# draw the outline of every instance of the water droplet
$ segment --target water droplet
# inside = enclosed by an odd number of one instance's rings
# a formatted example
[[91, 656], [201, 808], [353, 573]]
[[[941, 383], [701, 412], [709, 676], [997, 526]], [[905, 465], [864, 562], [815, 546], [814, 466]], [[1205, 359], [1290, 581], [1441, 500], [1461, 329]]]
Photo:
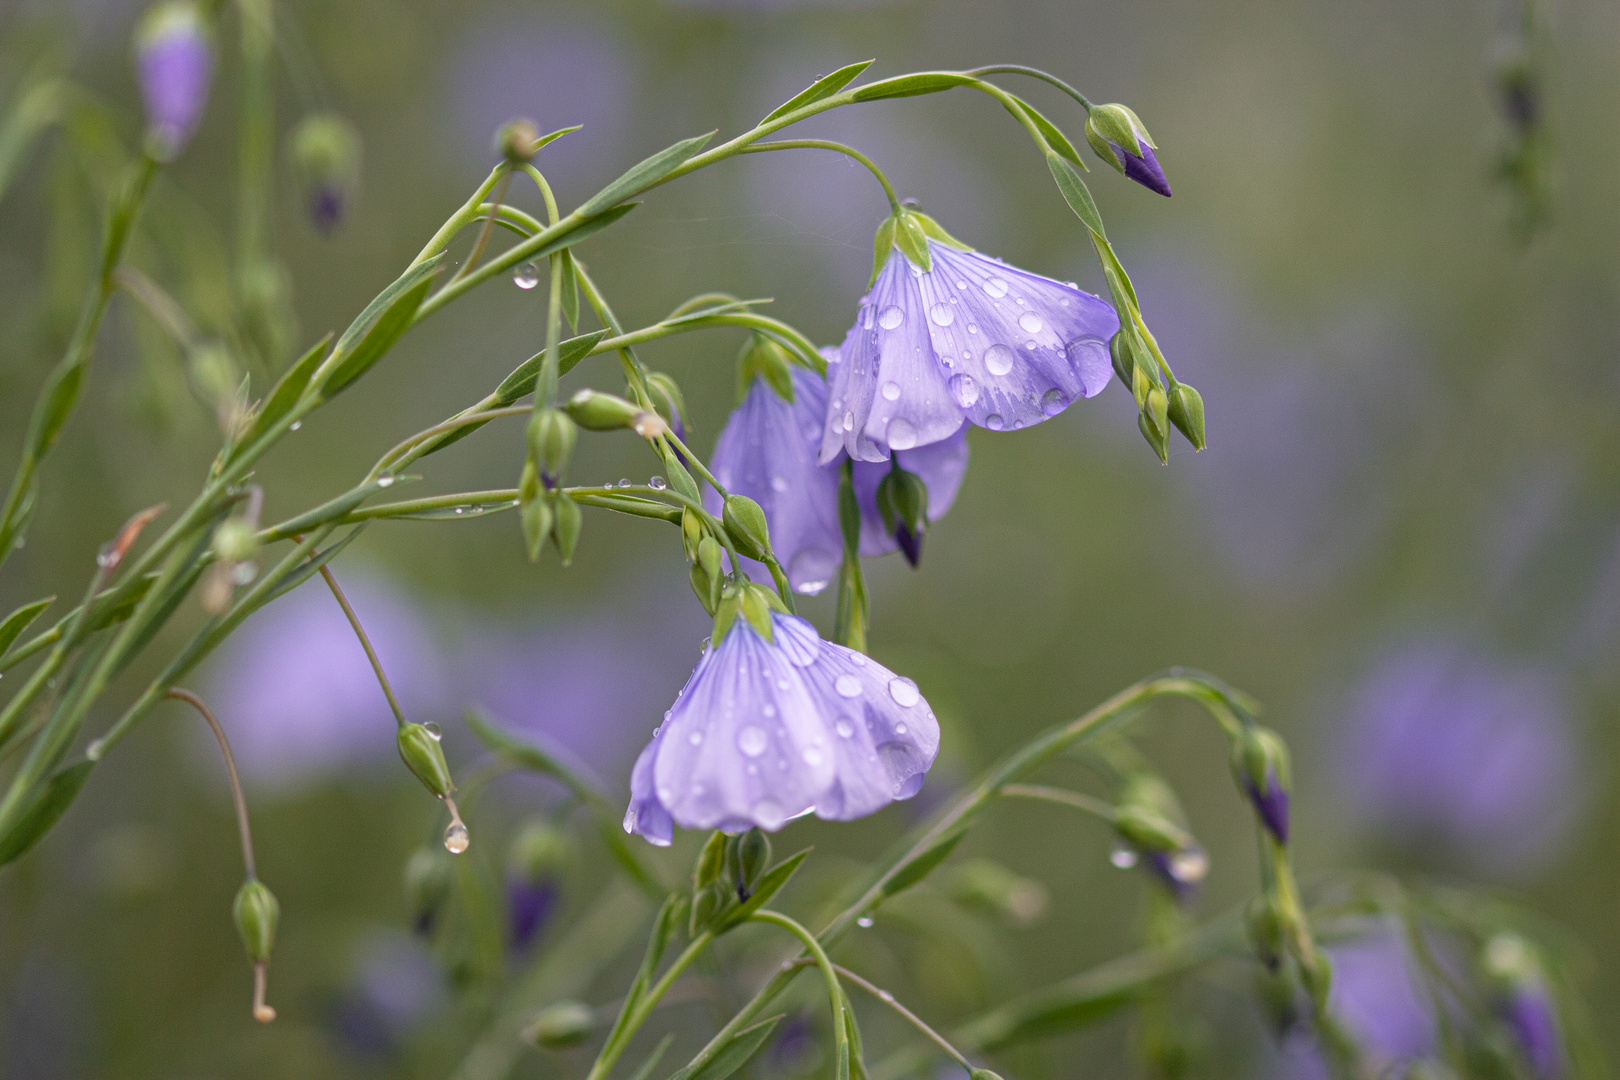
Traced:
[[694, 731], [689, 734], [688, 739], [689, 743], [693, 746], [697, 746], [701, 744], [703, 740], [703, 734], [699, 731]]
[[383, 475], [378, 478], [376, 482], [378, 488], [385, 488], [390, 487], [395, 481], [395, 477], [388, 475]]
[[1209, 866], [1208, 857], [1201, 848], [1192, 847], [1176, 852], [1169, 857], [1168, 863], [1171, 876], [1180, 883], [1191, 884], [1202, 880], [1207, 873]]
[[854, 726], [846, 719], [840, 718], [835, 725], [835, 729], [838, 735], [843, 738], [848, 738], [852, 736], [854, 732]]
[[901, 390], [897, 382], [890, 381], [885, 384], [882, 389], [882, 396], [887, 400], [892, 401], [897, 400], [900, 396]]
[[103, 755], [105, 749], [105, 745], [101, 739], [95, 739], [87, 747], [85, 753], [86, 757], [91, 761], [99, 761]]
[[784, 476], [774, 476], [771, 480], [771, 486], [773, 490], [779, 493], [785, 493], [788, 489], [788, 482]]
[[864, 929], [874, 926], [874, 918], [869, 915], [862, 915], [856, 919], [857, 926]]
[[898, 306], [889, 306], [882, 311], [878, 318], [878, 325], [886, 330], [892, 330], [900, 326], [904, 320], [904, 313]]
[[891, 696], [895, 702], [903, 707], [911, 707], [917, 704], [920, 699], [920, 694], [916, 684], [909, 679], [902, 677], [896, 677], [889, 682], [888, 689]]
[[818, 766], [822, 760], [822, 756], [820, 752], [813, 748], [806, 748], [802, 753], [801, 757], [805, 764], [812, 767]]
[[1043, 328], [1044, 324], [1040, 316], [1031, 311], [1026, 311], [1019, 316], [1018, 323], [1020, 327], [1030, 334], [1039, 333]]
[[774, 718], [777, 714], [777, 708], [772, 704], [768, 703], [763, 706], [762, 713], [767, 718]]
[[1138, 856], [1136, 851], [1126, 846], [1122, 845], [1115, 848], [1110, 855], [1109, 860], [1112, 865], [1120, 869], [1130, 869], [1138, 863]]
[[790, 685], [787, 680], [783, 679], [778, 681], [777, 685], [779, 690], [786, 692], [790, 689]]
[[858, 652], [853, 651], [849, 651], [848, 660], [855, 666], [860, 667], [864, 667], [866, 663], [866, 659], [864, 655]]
[[442, 740], [442, 730], [438, 724], [430, 722], [422, 725], [430, 737], [436, 741]]
[[978, 329], [976, 324], [970, 323], [968, 327], [969, 334], [978, 334]]
[[632, 486], [632, 481], [627, 478], [623, 478], [618, 481], [618, 487], [625, 488]]
[[942, 302], [934, 304], [930, 310], [930, 319], [939, 326], [947, 327], [953, 324], [955, 316], [955, 310], [947, 303]]
[[886, 1003], [892, 1003], [895, 999], [894, 995], [889, 991], [880, 989], [877, 996]]
[[539, 284], [539, 275], [538, 262], [531, 261], [523, 264], [516, 269], [513, 276], [514, 284], [522, 290], [531, 290]]
[[837, 677], [835, 681], [835, 690], [841, 696], [847, 698], [854, 698], [860, 696], [862, 689], [860, 680], [852, 675], [845, 674]]
[[852, 430], [853, 426], [853, 412], [847, 411], [843, 414], [841, 427], [846, 432]]
[[446, 830], [444, 834], [444, 846], [451, 854], [461, 854], [468, 850], [470, 843], [470, 837], [468, 829], [463, 823], [453, 822]]
[[999, 431], [1003, 429], [1004, 425], [1004, 420], [999, 414], [991, 413], [986, 417], [984, 425], [987, 429], [994, 431]]
[[623, 828], [626, 833], [633, 834], [635, 830], [635, 826], [637, 822], [637, 812], [634, 806], [627, 809], [623, 822]]
[[889, 422], [886, 432], [886, 438], [891, 450], [905, 450], [913, 448], [916, 444], [917, 438], [915, 429], [911, 423], [902, 417], [895, 417]]
[[983, 284], [983, 290], [992, 298], [999, 299], [1006, 296], [1009, 290], [1008, 283], [999, 278], [989, 278]]
[[958, 405], [963, 408], [968, 408], [975, 404], [979, 397], [979, 388], [977, 383], [971, 376], [964, 373], [959, 373], [948, 379], [948, 386]]
[[763, 754], [768, 744], [768, 738], [764, 730], [757, 726], [749, 725], [744, 727], [738, 732], [737, 739], [738, 749], [745, 755], [749, 757], [757, 757]]
[[289, 427], [289, 431], [297, 431], [301, 429], [302, 423], [301, 421], [294, 421]]
[[1060, 389], [1054, 388], [1047, 391], [1041, 399], [1040, 405], [1043, 412], [1046, 416], [1055, 416], [1062, 412], [1069, 402], [1066, 396]]
[[870, 305], [864, 309], [864, 316], [862, 325], [865, 330], [873, 330], [873, 309]]
[[768, 798], [759, 801], [754, 807], [754, 820], [759, 827], [768, 831], [773, 831], [781, 826], [784, 821], [784, 814], [779, 804]]
[[1006, 376], [1012, 369], [1017, 356], [1008, 346], [1001, 344], [997, 344], [989, 348], [984, 355], [984, 361], [986, 368], [993, 376]]
[[648, 486], [656, 490], [663, 490], [667, 488], [667, 481], [661, 476], [656, 475], [649, 478]]
[[454, 513], [458, 515], [465, 513], [465, 508], [458, 507], [454, 509]]

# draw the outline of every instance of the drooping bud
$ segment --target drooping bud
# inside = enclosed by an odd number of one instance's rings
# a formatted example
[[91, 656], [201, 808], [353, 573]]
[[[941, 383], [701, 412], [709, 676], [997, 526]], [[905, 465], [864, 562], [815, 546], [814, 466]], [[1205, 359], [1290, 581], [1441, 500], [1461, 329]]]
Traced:
[[536, 144], [541, 136], [535, 121], [522, 117], [512, 119], [498, 129], [494, 142], [495, 148], [511, 164], [521, 164], [532, 160], [537, 148]]
[[551, 495], [555, 520], [553, 528], [553, 539], [564, 566], [570, 566], [583, 525], [583, 515], [578, 503], [564, 491], [558, 490]]
[[770, 863], [771, 847], [769, 839], [764, 832], [756, 827], [749, 830], [737, 839], [735, 881], [739, 901], [746, 901], [752, 894], [755, 885]]
[[403, 876], [403, 886], [405, 899], [414, 930], [423, 937], [430, 935], [439, 914], [450, 895], [453, 885], [453, 869], [450, 859], [443, 850], [430, 846], [424, 846], [413, 853], [407, 861]]
[[732, 893], [723, 879], [717, 878], [695, 893], [692, 902], [688, 926], [689, 935], [694, 937], [712, 924], [732, 902]]
[[646, 376], [646, 384], [656, 410], [663, 416], [678, 438], [684, 441], [686, 437], [685, 419], [687, 412], [682, 392], [674, 379], [664, 372], [649, 372]]
[[1122, 386], [1131, 389], [1135, 386], [1134, 363], [1131, 354], [1128, 336], [1122, 331], [1118, 331], [1110, 340], [1110, 354], [1113, 369]]
[[1156, 432], [1167, 438], [1170, 428], [1168, 417], [1168, 396], [1162, 389], [1155, 387], [1147, 395], [1143, 411]]
[[1086, 127], [1087, 141], [1099, 157], [1134, 181], [1166, 197], [1171, 196], [1171, 189], [1155, 153], [1156, 145], [1135, 113], [1119, 103], [1093, 107], [1089, 112]]
[[321, 234], [329, 236], [341, 221], [358, 185], [361, 150], [360, 135], [351, 123], [336, 113], [321, 113], [305, 117], [294, 130], [291, 137], [291, 152], [299, 176], [309, 218]]
[[1565, 1054], [1556, 1007], [1539, 960], [1532, 946], [1520, 935], [1506, 931], [1493, 934], [1485, 943], [1480, 961], [1482, 970], [1493, 987], [1496, 1011], [1513, 1034], [1519, 1049], [1539, 1080], [1551, 1080], [1565, 1073]]
[[554, 513], [548, 501], [537, 492], [531, 496], [521, 499], [520, 517], [525, 537], [527, 553], [531, 562], [538, 561], [545, 542], [552, 531], [554, 520]]
[[249, 878], [241, 887], [236, 895], [233, 906], [233, 916], [249, 959], [257, 964], [270, 961], [279, 917], [279, 904], [272, 892], [257, 878]]
[[1208, 856], [1186, 828], [1177, 821], [1180, 812], [1173, 794], [1163, 782], [1148, 773], [1128, 778], [1114, 817], [1115, 828], [1120, 837], [1142, 857], [1143, 863], [1181, 900], [1189, 899], [1208, 872]]
[[524, 1038], [530, 1042], [551, 1049], [565, 1048], [579, 1044], [588, 1038], [594, 1026], [594, 1012], [586, 1005], [576, 1001], [566, 1001], [554, 1004], [544, 1009], [524, 1032]]
[[728, 844], [728, 838], [724, 832], [714, 830], [703, 848], [694, 866], [693, 877], [693, 887], [694, 895], [719, 878], [725, 866]]
[[1257, 813], [1267, 828], [1280, 843], [1287, 843], [1289, 831], [1289, 794], [1291, 786], [1291, 769], [1286, 746], [1274, 732], [1262, 727], [1249, 727], [1234, 740], [1232, 748], [1232, 766], [1235, 778], [1247, 793]]
[[530, 455], [538, 463], [542, 478], [548, 486], [554, 486], [565, 470], [578, 437], [578, 426], [564, 411], [554, 408], [545, 408], [533, 415], [525, 430]]
[[401, 758], [412, 772], [434, 796], [444, 798], [454, 792], [454, 785], [440, 742], [441, 735], [433, 726], [409, 723], [398, 728], [397, 743]]
[[1206, 447], [1204, 406], [1201, 396], [1197, 390], [1188, 384], [1178, 382], [1173, 388], [1169, 396], [1167, 416], [1170, 421], [1187, 439], [1197, 452]]
[[920, 559], [922, 542], [928, 519], [927, 513], [928, 495], [926, 485], [918, 475], [899, 467], [897, 461], [879, 482], [876, 493], [876, 502], [886, 530], [891, 533], [910, 564], [916, 568]]
[[732, 494], [725, 499], [722, 518], [727, 532], [739, 553], [747, 557], [762, 561], [768, 557], [771, 550], [767, 523], [762, 509], [757, 502], [745, 496]]
[[1138, 413], [1138, 426], [1143, 436], [1149, 443], [1163, 464], [1168, 464], [1168, 437], [1162, 432], [1155, 429], [1146, 412]]
[[637, 406], [622, 398], [588, 389], [581, 389], [564, 406], [567, 413], [581, 428], [594, 431], [616, 430], [633, 426], [644, 413]]
[[1257, 958], [1268, 970], [1277, 970], [1282, 960], [1284, 945], [1282, 920], [1274, 904], [1266, 896], [1257, 896], [1251, 902], [1246, 913], [1246, 929]]
[[200, 122], [208, 97], [213, 65], [213, 50], [209, 30], [196, 4], [188, 0], [166, 0], [148, 9], [135, 32], [135, 50], [138, 79], [147, 117], [147, 151], [156, 161], [172, 161], [187, 145]]

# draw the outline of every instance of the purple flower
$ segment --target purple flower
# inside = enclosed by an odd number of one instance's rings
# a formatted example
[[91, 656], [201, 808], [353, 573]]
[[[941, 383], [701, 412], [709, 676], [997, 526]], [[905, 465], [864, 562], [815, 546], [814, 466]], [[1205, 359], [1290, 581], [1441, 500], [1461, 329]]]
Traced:
[[189, 142], [199, 123], [207, 101], [213, 65], [212, 46], [204, 23], [195, 5], [187, 0], [168, 0], [149, 9], [136, 33], [136, 58], [139, 85], [145, 105], [153, 154], [161, 160], [172, 160]]
[[885, 461], [893, 450], [907, 450], [943, 441], [968, 422], [994, 430], [1025, 428], [1061, 413], [1074, 399], [1099, 394], [1112, 375], [1108, 341], [1119, 325], [1112, 307], [1076, 287], [1023, 271], [981, 254], [929, 238], [930, 271], [919, 270], [897, 247], [891, 249], [827, 375], [831, 394], [819, 459], [830, 464], [845, 449], [856, 461]]
[[1545, 985], [1538, 979], [1515, 987], [1499, 1006], [1503, 1018], [1513, 1033], [1537, 1077], [1543, 1080], [1554, 1080], [1564, 1074], [1563, 1050], [1555, 1008]]
[[792, 819], [812, 812], [826, 820], [853, 820], [917, 793], [938, 750], [939, 730], [932, 711], [911, 680], [897, 676], [861, 654], [825, 640], [803, 619], [773, 611], [768, 617], [772, 635], [768, 640], [746, 617], [738, 616], [706, 653], [634, 767], [625, 828], [661, 845], [670, 843], [674, 823], [686, 828], [738, 831], [754, 826], [773, 832]]
[[511, 948], [515, 952], [525, 952], [546, 924], [555, 908], [558, 897], [557, 882], [549, 875], [533, 878], [516, 874], [509, 874], [506, 881], [506, 892], [510, 929]]
[[[711, 462], [717, 478], [730, 490], [755, 500], [764, 510], [770, 526], [772, 546], [796, 592], [818, 594], [838, 572], [843, 542], [837, 513], [842, 453], [829, 465], [818, 465], [817, 453], [828, 394], [825, 380], [798, 366], [790, 368], [795, 400], [786, 402], [763, 377], [757, 377], [719, 437]], [[895, 462], [921, 477], [928, 492], [928, 520], [938, 520], [952, 505], [968, 463], [965, 428], [940, 442], [895, 454]], [[884, 526], [875, 495], [889, 463], [856, 463], [853, 480], [862, 515], [860, 555], [884, 555], [901, 547], [898, 538]], [[706, 506], [718, 516], [722, 505], [718, 494], [710, 488], [705, 495]]]

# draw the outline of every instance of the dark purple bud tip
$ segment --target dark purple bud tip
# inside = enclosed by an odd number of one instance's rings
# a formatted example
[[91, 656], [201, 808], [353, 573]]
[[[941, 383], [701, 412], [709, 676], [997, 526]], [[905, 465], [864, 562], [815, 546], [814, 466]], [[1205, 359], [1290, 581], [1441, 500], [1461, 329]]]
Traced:
[[309, 197], [309, 213], [313, 224], [323, 236], [330, 236], [342, 220], [345, 208], [345, 194], [342, 190], [332, 186], [322, 185], [311, 190]]
[[1200, 884], [1207, 872], [1209, 860], [1201, 848], [1194, 846], [1174, 851], [1150, 851], [1142, 853], [1145, 865], [1173, 894], [1178, 903], [1189, 903], [1196, 898]]
[[910, 528], [903, 524], [898, 524], [895, 529], [893, 535], [900, 549], [911, 566], [915, 568], [919, 565], [922, 546], [922, 537], [920, 533], [914, 533]]
[[1563, 1053], [1554, 1009], [1544, 986], [1537, 979], [1528, 985], [1515, 988], [1503, 1005], [1504, 1018], [1516, 1037], [1525, 1056], [1539, 1080], [1557, 1080], [1564, 1075]]
[[1167, 197], [1172, 195], [1170, 186], [1151, 146], [1143, 140], [1140, 144], [1141, 155], [1134, 154], [1118, 143], [1111, 144], [1117, 156], [1123, 163], [1126, 176], [1145, 187]]
[[531, 945], [547, 922], [555, 906], [556, 888], [554, 881], [548, 877], [532, 880], [522, 877], [510, 877], [506, 887], [511, 936], [511, 947], [514, 952], [523, 952]]
[[1268, 829], [1280, 843], [1287, 844], [1289, 831], [1289, 793], [1280, 786], [1274, 773], [1268, 773], [1264, 790], [1259, 789], [1251, 782], [1246, 784], [1253, 805]]

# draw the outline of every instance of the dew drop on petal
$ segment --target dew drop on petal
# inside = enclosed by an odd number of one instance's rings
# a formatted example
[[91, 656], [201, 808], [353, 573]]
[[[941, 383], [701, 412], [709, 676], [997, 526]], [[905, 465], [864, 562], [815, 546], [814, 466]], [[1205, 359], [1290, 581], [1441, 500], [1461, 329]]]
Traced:
[[948, 387], [958, 405], [963, 408], [968, 408], [975, 404], [979, 397], [979, 388], [977, 383], [971, 376], [964, 373], [959, 373], [948, 379]]
[[1019, 317], [1018, 322], [1020, 327], [1028, 333], [1032, 334], [1039, 333], [1043, 328], [1044, 324], [1040, 316], [1031, 311], [1025, 311]]
[[986, 417], [984, 426], [990, 430], [995, 431], [999, 431], [1003, 429], [1004, 425], [1004, 419], [998, 414], [992, 413]]
[[892, 401], [897, 400], [900, 396], [901, 390], [898, 383], [891, 381], [884, 384], [882, 391], [882, 396], [887, 400]]
[[900, 326], [904, 320], [904, 313], [898, 306], [889, 306], [882, 311], [878, 317], [878, 325], [886, 330], [892, 330]]
[[522, 290], [531, 290], [539, 284], [539, 272], [537, 262], [532, 261], [521, 264], [515, 271], [513, 277], [514, 284]]
[[738, 732], [737, 739], [738, 749], [745, 755], [749, 757], [757, 757], [763, 754], [767, 748], [768, 738], [764, 730], [757, 726], [749, 725], [744, 727]]
[[986, 368], [993, 376], [1005, 376], [1012, 370], [1016, 357], [1015, 353], [1005, 345], [997, 344], [988, 349], [983, 357]]
[[778, 681], [778, 689], [784, 692], [790, 690], [790, 685], [787, 680], [783, 679]]
[[947, 303], [941, 302], [933, 305], [930, 311], [930, 319], [939, 326], [946, 327], [953, 324], [955, 316], [955, 310]]
[[841, 696], [847, 698], [859, 697], [862, 691], [861, 683], [859, 679], [851, 675], [846, 674], [838, 676], [835, 682], [835, 690]]
[[822, 760], [822, 756], [819, 750], [812, 748], [806, 748], [801, 755], [802, 759], [806, 765], [813, 767], [818, 766]]
[[768, 703], [763, 706], [762, 713], [767, 718], [774, 718], [777, 713], [777, 708], [772, 704]]
[[1043, 413], [1049, 417], [1059, 415], [1068, 404], [1068, 400], [1061, 390], [1054, 388], [1047, 391], [1040, 403]]
[[701, 744], [703, 740], [703, 734], [699, 731], [692, 731], [687, 739], [692, 746], [697, 746]]
[[1129, 869], [1135, 866], [1138, 860], [1137, 853], [1129, 847], [1121, 845], [1115, 848], [1110, 855], [1110, 863], [1117, 868], [1124, 869]]
[[889, 692], [894, 701], [903, 707], [911, 707], [917, 704], [920, 699], [920, 694], [916, 684], [909, 679], [902, 677], [896, 677], [889, 682], [888, 687]]
[[986, 294], [993, 298], [998, 299], [1006, 296], [1009, 290], [1007, 282], [999, 278], [989, 278], [983, 284], [983, 288]]
[[902, 417], [895, 417], [889, 422], [886, 432], [886, 440], [892, 450], [905, 450], [913, 448], [916, 444], [917, 438], [915, 429], [911, 423]]
[[865, 666], [866, 662], [865, 656], [859, 652], [849, 651], [848, 659], [854, 666], [861, 667]]
[[905, 735], [907, 732], [907, 727], [903, 722], [895, 725], [895, 733], [898, 735]]
[[787, 491], [789, 486], [785, 477], [779, 475], [772, 477], [771, 482], [772, 490], [779, 493], [783, 493]]
[[841, 427], [846, 432], [852, 430], [854, 425], [853, 414], [851, 411], [847, 411], [843, 414]]
[[783, 824], [785, 817], [780, 805], [772, 799], [766, 798], [755, 804], [753, 811], [755, 821], [758, 826], [768, 831], [772, 831], [778, 828]]
[[835, 729], [838, 735], [843, 738], [850, 738], [854, 732], [854, 726], [846, 719], [840, 718], [835, 725]]
[[969, 334], [978, 334], [978, 329], [976, 324], [970, 323], [968, 327]]

